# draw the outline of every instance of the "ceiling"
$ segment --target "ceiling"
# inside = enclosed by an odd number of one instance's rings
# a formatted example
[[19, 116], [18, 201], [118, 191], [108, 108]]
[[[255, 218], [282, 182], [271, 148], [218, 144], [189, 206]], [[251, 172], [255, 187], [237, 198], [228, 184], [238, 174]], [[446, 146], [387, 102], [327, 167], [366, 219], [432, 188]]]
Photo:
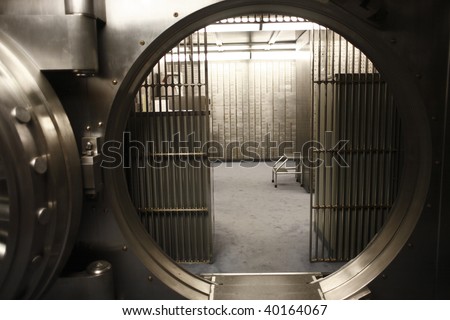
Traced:
[[309, 49], [309, 34], [308, 30], [323, 28], [316, 24], [300, 18], [276, 15], [260, 14], [256, 14], [251, 16], [238, 17], [222, 20], [210, 25], [196, 33], [190, 41], [198, 46], [198, 49], [193, 48], [194, 51], [201, 50], [200, 52], [204, 51], [204, 44], [207, 42], [208, 60], [243, 60], [254, 59], [258, 60], [287, 59], [296, 59], [296, 54], [302, 49]]

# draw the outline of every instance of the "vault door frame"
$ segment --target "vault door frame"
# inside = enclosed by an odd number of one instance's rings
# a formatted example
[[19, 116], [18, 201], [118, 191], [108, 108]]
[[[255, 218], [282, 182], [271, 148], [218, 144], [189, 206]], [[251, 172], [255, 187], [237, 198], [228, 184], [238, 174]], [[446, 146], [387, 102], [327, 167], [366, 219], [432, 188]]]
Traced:
[[[161, 32], [135, 60], [124, 77], [113, 102], [106, 131], [106, 140], [120, 140], [129, 111], [122, 107], [131, 104], [140, 85], [161, 56], [187, 35], [209, 24], [227, 17], [240, 16], [257, 12], [296, 15], [329, 27], [341, 34], [364, 51], [379, 68], [396, 96], [402, 97], [398, 109], [402, 120], [405, 139], [405, 163], [397, 202], [385, 227], [360, 255], [333, 274], [319, 281], [321, 289], [326, 299], [340, 299], [350, 297], [377, 277], [394, 259], [406, 243], [414, 228], [422, 212], [429, 186], [432, 163], [431, 158], [431, 137], [429, 123], [422, 120], [427, 118], [425, 105], [422, 100], [421, 92], [417, 87], [417, 80], [410, 72], [406, 63], [398, 56], [390, 43], [371, 25], [332, 2], [302, 1], [287, 0], [282, 2], [243, 0], [228, 0], [210, 4], [195, 12], [191, 11], [182, 19]], [[154, 276], [159, 278], [169, 287], [185, 297], [193, 299], [207, 299], [211, 288], [211, 284], [179, 267], [158, 248], [143, 227], [135, 212], [130, 198], [126, 191], [126, 181], [122, 167], [105, 171], [105, 181], [111, 188], [107, 199], [113, 208], [117, 222], [125, 238], [135, 253]]]

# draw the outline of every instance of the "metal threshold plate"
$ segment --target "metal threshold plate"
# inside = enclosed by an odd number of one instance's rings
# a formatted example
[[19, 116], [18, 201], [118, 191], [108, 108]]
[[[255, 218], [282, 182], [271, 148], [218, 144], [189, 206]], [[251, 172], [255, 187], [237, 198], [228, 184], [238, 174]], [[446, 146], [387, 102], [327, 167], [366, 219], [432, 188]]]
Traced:
[[204, 274], [201, 276], [212, 282], [210, 297], [211, 300], [319, 300], [323, 299], [319, 285], [315, 280], [322, 277], [322, 273], [250, 273], [246, 274]]

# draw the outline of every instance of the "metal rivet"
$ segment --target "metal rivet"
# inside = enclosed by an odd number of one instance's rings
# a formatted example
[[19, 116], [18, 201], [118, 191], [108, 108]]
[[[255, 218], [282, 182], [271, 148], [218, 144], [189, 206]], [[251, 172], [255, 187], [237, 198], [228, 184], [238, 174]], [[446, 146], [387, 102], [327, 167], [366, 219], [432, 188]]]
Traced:
[[93, 149], [93, 144], [89, 141], [88, 141], [85, 146], [85, 150], [89, 150], [88, 151]]
[[407, 247], [412, 248], [413, 246], [413, 244], [412, 243], [408, 243], [407, 246]]
[[148, 276], [148, 281], [152, 282], [151, 281], [153, 280], [152, 276]]
[[100, 261], [91, 262], [86, 269], [87, 273], [91, 275], [100, 275], [105, 273], [111, 270], [112, 269], [112, 265], [108, 261], [102, 260], [98, 260]]
[[90, 126], [86, 126], [86, 130], [89, 131], [91, 130], [91, 127]]
[[386, 280], [387, 276], [386, 274], [382, 274], [381, 276], [384, 280], [385, 278]]
[[45, 225], [49, 223], [50, 219], [50, 211], [46, 208], [40, 208], [37, 212], [38, 221], [41, 225]]
[[44, 174], [47, 170], [48, 169], [47, 164], [47, 156], [40, 156], [32, 159], [30, 163], [35, 172], [39, 174]]
[[98, 122], [98, 126], [99, 128], [103, 126], [103, 122]]
[[38, 255], [34, 257], [31, 262], [34, 266], [35, 265], [41, 262], [42, 260], [42, 256], [40, 255]]
[[94, 144], [91, 142], [87, 142], [85, 146], [84, 147], [85, 153], [90, 156], [92, 156], [94, 153]]
[[142, 46], [146, 45], [145, 44], [145, 41], [143, 40], [142, 40], [138, 43]]
[[122, 248], [123, 251], [127, 251], [128, 249], [126, 245], [125, 244]]
[[12, 114], [16, 119], [16, 120], [22, 123], [27, 123], [31, 121], [31, 115], [29, 110], [23, 107], [16, 107], [12, 110]]
[[113, 81], [112, 79], [112, 84], [115, 85], [119, 84], [118, 83], [118, 81], [114, 79]]
[[174, 12], [173, 16], [176, 17], [180, 16], [179, 15], [179, 13], [178, 12]]
[[437, 159], [434, 163], [437, 165], [440, 165], [441, 162], [438, 160]]

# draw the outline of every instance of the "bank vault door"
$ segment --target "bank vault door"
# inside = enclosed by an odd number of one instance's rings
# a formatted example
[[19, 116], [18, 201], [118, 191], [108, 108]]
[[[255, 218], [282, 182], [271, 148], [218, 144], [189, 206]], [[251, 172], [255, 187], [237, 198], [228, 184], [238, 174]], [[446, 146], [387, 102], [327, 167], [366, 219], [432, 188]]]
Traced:
[[209, 115], [207, 63], [207, 34], [202, 30], [191, 35], [182, 41], [159, 61], [142, 85], [135, 99], [135, 104], [128, 123], [128, 144], [127, 172], [130, 193], [138, 214], [147, 231], [167, 254], [177, 262], [212, 262], [212, 240], [213, 220], [211, 200], [211, 176], [206, 143], [209, 139]]
[[312, 141], [315, 141], [310, 153], [314, 169], [311, 178], [311, 216], [310, 261], [347, 261], [359, 254], [383, 226], [393, 205], [398, 189], [401, 160], [401, 127], [394, 100], [386, 84], [370, 60], [359, 50], [338, 34], [324, 28], [317, 28], [310, 33], [312, 64]]

